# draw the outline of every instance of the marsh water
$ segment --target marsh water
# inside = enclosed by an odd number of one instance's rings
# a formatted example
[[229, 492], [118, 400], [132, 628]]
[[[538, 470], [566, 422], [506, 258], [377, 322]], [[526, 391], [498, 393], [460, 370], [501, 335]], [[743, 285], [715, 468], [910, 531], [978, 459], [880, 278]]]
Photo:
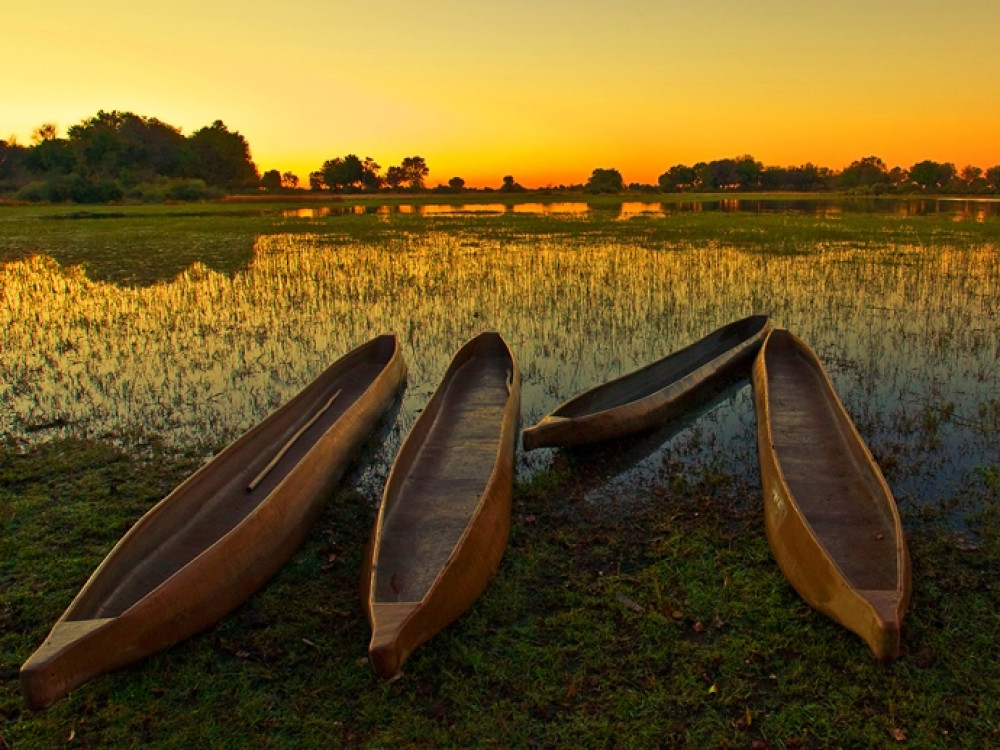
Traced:
[[832, 199], [765, 200], [750, 198], [708, 199], [666, 201], [626, 201], [608, 206], [594, 207], [583, 201], [547, 201], [452, 203], [337, 205], [291, 208], [284, 211], [285, 218], [310, 219], [341, 215], [376, 215], [387, 218], [395, 214], [416, 214], [424, 216], [457, 215], [482, 216], [512, 214], [532, 214], [550, 216], [585, 216], [598, 212], [611, 212], [623, 220], [638, 216], [668, 216], [679, 213], [713, 212], [767, 214], [803, 214], [812, 216], [833, 217], [847, 213], [888, 214], [900, 217], [942, 215], [957, 221], [980, 221], [1000, 217], [1000, 199], [945, 198], [923, 199], [874, 198]]
[[[580, 233], [496, 237], [482, 229], [491, 217], [470, 216], [463, 230], [389, 234], [377, 243], [306, 231], [262, 233], [254, 241], [252, 260], [234, 273], [221, 273], [197, 262], [172, 278], [137, 287], [89, 277], [86, 266], [60, 266], [44, 249], [0, 266], [0, 321], [2, 404], [0, 434], [23, 445], [63, 435], [86, 435], [140, 448], [153, 440], [179, 450], [201, 445], [206, 457], [284, 402], [335, 359], [380, 332], [396, 332], [402, 340], [410, 376], [398, 410], [356, 482], [374, 502], [400, 443], [461, 343], [484, 330], [498, 330], [507, 338], [523, 372], [522, 422], [529, 425], [572, 395], [664, 356], [736, 318], [763, 311], [814, 346], [848, 410], [881, 465], [901, 504], [942, 502], [960, 495], [969, 482], [998, 481], [1000, 400], [998, 388], [1000, 248], [992, 242], [819, 242], [790, 252], [732, 246], [723, 241], [650, 244], [604, 236], [582, 242]], [[757, 462], [752, 391], [746, 379], [734, 383], [698, 413], [667, 430], [585, 460], [606, 462], [605, 479], [588, 490], [587, 501], [639, 502], [676, 472], [730, 472], [755, 481]], [[527, 480], [553, 463], [554, 450], [518, 454], [518, 477]], [[960, 214], [977, 222], [993, 217], [990, 203]], [[565, 205], [548, 213], [574, 219], [580, 212]], [[622, 206], [626, 219], [652, 212]], [[385, 212], [372, 221], [392, 221], [395, 213]]]

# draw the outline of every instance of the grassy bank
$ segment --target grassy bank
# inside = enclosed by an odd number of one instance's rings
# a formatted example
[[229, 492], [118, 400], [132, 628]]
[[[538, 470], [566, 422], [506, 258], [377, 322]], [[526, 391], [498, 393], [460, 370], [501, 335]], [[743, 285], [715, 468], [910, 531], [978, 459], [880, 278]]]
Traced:
[[710, 472], [686, 481], [666, 463], [659, 478], [619, 502], [598, 506], [585, 500], [586, 491], [603, 482], [593, 455], [560, 454], [551, 471], [516, 489], [512, 536], [498, 575], [482, 599], [464, 617], [413, 655], [401, 680], [381, 685], [365, 661], [368, 631], [356, 593], [359, 566], [374, 509], [347, 485], [331, 502], [304, 547], [267, 588], [212, 629], [143, 662], [90, 682], [46, 712], [28, 713], [19, 696], [15, 673], [98, 562], [134, 519], [196, 465], [193, 457], [164, 458], [153, 447], [140, 459], [99, 443], [61, 440], [24, 453], [0, 452], [0, 519], [3, 523], [0, 652], [0, 747], [135, 747], [357, 746], [792, 747], [848, 746], [983, 747], [1000, 744], [999, 610], [994, 571], [1000, 566], [1000, 523], [995, 482], [988, 475], [963, 498], [972, 513], [974, 499], [984, 507], [969, 521], [979, 535], [959, 537], [942, 526], [933, 509], [906, 518], [916, 583], [900, 661], [887, 667], [874, 662], [860, 640], [803, 605], [781, 578], [764, 539], [759, 488]]

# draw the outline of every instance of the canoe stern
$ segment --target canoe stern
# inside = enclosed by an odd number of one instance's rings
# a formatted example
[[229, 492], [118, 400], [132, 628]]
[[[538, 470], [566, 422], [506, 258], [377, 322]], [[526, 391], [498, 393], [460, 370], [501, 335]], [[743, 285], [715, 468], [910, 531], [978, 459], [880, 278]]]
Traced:
[[46, 708], [65, 697], [72, 690], [91, 679], [110, 670], [115, 665], [109, 665], [105, 660], [105, 653], [115, 652], [110, 641], [115, 640], [114, 617], [81, 621], [61, 621], [56, 624], [44, 642], [21, 667], [19, 676], [21, 691], [29, 708], [36, 711]]

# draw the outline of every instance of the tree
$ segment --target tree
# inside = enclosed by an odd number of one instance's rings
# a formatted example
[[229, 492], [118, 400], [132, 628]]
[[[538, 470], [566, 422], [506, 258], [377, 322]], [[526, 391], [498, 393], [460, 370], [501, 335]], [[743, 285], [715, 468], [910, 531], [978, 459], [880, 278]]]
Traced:
[[1000, 164], [986, 169], [984, 176], [987, 184], [989, 188], [996, 192], [1000, 192]]
[[720, 190], [736, 189], [740, 187], [741, 176], [737, 168], [737, 162], [732, 159], [722, 159], [713, 161], [703, 165], [699, 171], [698, 182], [703, 189]]
[[871, 187], [881, 184], [888, 184], [888, 172], [885, 164], [879, 157], [869, 156], [856, 161], [842, 171], [839, 178], [840, 184], [846, 188]]
[[967, 165], [961, 170], [960, 177], [961, 181], [965, 190], [969, 192], [976, 193], [985, 192], [987, 185], [983, 169], [972, 165]]
[[380, 166], [370, 157], [366, 157], [364, 161], [354, 154], [328, 160], [324, 163], [319, 171], [323, 185], [334, 192], [356, 192], [362, 190], [374, 192], [382, 186], [382, 179], [379, 173]]
[[400, 166], [402, 177], [402, 182], [408, 183], [410, 189], [415, 191], [424, 189], [425, 184], [424, 182], [429, 172], [429, 170], [423, 157], [417, 156], [404, 158]]
[[278, 191], [282, 186], [282, 181], [281, 174], [276, 168], [263, 173], [260, 180], [260, 187], [265, 190], [270, 191]]
[[755, 159], [750, 155], [744, 155], [734, 160], [734, 168], [737, 178], [737, 185], [740, 190], [754, 190], [760, 188], [761, 177], [764, 169], [763, 164]]
[[388, 168], [385, 177], [385, 183], [393, 190], [398, 190], [405, 181], [405, 174], [403, 168], [399, 166], [392, 166]]
[[462, 192], [465, 187], [465, 180], [459, 177], [454, 177], [449, 180], [448, 185], [451, 190], [455, 192]]
[[761, 174], [760, 181], [760, 187], [765, 190], [788, 190], [804, 192], [829, 189], [832, 173], [828, 168], [818, 167], [810, 163], [799, 166], [789, 167], [765, 167]]
[[53, 123], [45, 123], [34, 129], [32, 133], [32, 143], [37, 145], [45, 141], [55, 140], [57, 137], [57, 126]]
[[11, 136], [7, 141], [0, 140], [0, 191], [16, 189], [26, 183], [27, 179], [22, 177], [28, 149], [17, 144], [15, 136]]
[[673, 166], [664, 173], [659, 176], [658, 181], [659, 189], [663, 192], [675, 192], [692, 188], [696, 185], [697, 174], [692, 167], [679, 164]]
[[608, 169], [598, 168], [593, 171], [591, 176], [585, 186], [586, 192], [601, 193], [612, 193], [624, 191], [624, 181], [620, 172], [616, 169]]
[[196, 175], [212, 186], [234, 189], [253, 187], [259, 183], [259, 177], [256, 166], [251, 158], [249, 146], [243, 136], [235, 131], [230, 131], [221, 120], [216, 120], [212, 125], [202, 128], [191, 135], [189, 140], [194, 156]]
[[128, 185], [164, 177], [172, 178], [188, 176], [193, 170], [193, 159], [188, 141], [178, 129], [156, 119], [143, 117], [130, 112], [99, 111], [97, 115], [68, 129], [68, 138], [77, 158], [77, 171], [86, 178], [92, 180], [110, 179]]
[[503, 192], [523, 192], [525, 188], [516, 182], [513, 176], [508, 175], [503, 177], [503, 183], [500, 189]]
[[281, 187], [288, 189], [296, 189], [299, 184], [299, 177], [290, 171], [287, 171], [281, 174]]
[[955, 177], [955, 166], [949, 163], [942, 164], [934, 161], [925, 160], [911, 166], [909, 173], [910, 181], [915, 184], [923, 190], [940, 190]]
[[370, 157], [366, 157], [362, 164], [362, 168], [361, 185], [363, 190], [370, 192], [376, 192], [382, 187], [383, 179], [380, 174], [381, 166]]
[[362, 161], [355, 155], [351, 154], [345, 157], [327, 160], [321, 167], [322, 180], [326, 187], [333, 192], [342, 192], [356, 186], [360, 182], [362, 175]]
[[73, 171], [76, 165], [76, 157], [67, 140], [58, 138], [47, 138], [36, 143], [33, 147], [29, 149], [24, 162], [28, 170], [37, 174], [45, 175], [68, 174]]

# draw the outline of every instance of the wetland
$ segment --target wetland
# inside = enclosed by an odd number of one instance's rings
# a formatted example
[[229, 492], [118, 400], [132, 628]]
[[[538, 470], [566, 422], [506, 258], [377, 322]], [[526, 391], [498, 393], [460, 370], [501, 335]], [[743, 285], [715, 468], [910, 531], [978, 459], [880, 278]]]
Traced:
[[[1000, 217], [990, 201], [743, 201], [557, 203], [535, 195], [522, 202], [400, 204], [123, 206], [78, 213], [69, 208], [0, 206], [0, 431], [5, 555], [0, 660], [7, 743], [32, 748], [31, 737], [75, 737], [81, 746], [127, 746], [130, 735], [155, 742], [293, 741], [299, 711], [309, 711], [304, 735], [345, 744], [629, 745], [662, 744], [813, 746], [890, 741], [900, 733], [934, 742], [995, 738], [1000, 719], [995, 709], [971, 710], [961, 695], [996, 694], [1000, 683], [976, 668], [977, 654], [997, 665], [995, 569], [1000, 488]], [[896, 496], [914, 555], [915, 609], [904, 626], [905, 656], [891, 668], [876, 666], [853, 636], [806, 609], [780, 579], [763, 540], [752, 393], [747, 380], [735, 381], [701, 412], [661, 433], [601, 450], [519, 452], [511, 550], [482, 602], [419, 655], [398, 684], [377, 685], [364, 664], [365, 628], [352, 588], [366, 533], [394, 454], [456, 350], [483, 329], [502, 332], [523, 372], [522, 422], [529, 425], [574, 394], [662, 357], [736, 318], [762, 311], [814, 347]], [[11, 676], [114, 541], [182, 476], [289, 398], [341, 354], [384, 331], [399, 334], [410, 373], [399, 407], [297, 557], [265, 591], [210, 632], [83, 688], [42, 717], [23, 712]], [[222, 671], [244, 702], [235, 709], [208, 676]], [[211, 728], [233, 712], [244, 722], [230, 741]], [[193, 704], [203, 713], [176, 724], [171, 714]], [[307, 671], [317, 649], [329, 660], [315, 675]], [[69, 565], [55, 566], [51, 549], [61, 550]]]

